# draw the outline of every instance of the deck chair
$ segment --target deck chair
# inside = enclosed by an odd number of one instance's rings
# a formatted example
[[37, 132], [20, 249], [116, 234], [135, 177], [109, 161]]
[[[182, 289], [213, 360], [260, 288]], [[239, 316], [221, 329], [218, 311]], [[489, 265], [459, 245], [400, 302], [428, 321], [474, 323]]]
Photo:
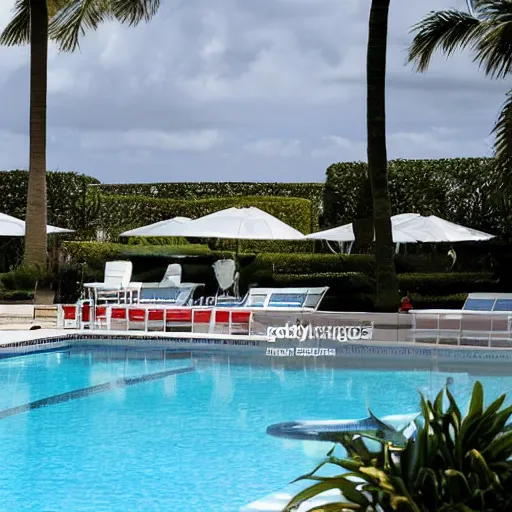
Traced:
[[94, 298], [96, 304], [98, 301], [113, 302], [133, 302], [139, 295], [142, 282], [130, 282], [133, 266], [131, 261], [111, 261], [105, 263], [105, 273], [103, 282], [89, 283], [85, 283], [84, 287], [88, 292], [89, 298]]
[[179, 287], [181, 283], [182, 272], [182, 268], [180, 264], [169, 264], [163, 277], [160, 282], [148, 282], [142, 284], [142, 288], [168, 288]]
[[[228, 298], [232, 299], [233, 297], [238, 298], [238, 288], [239, 274], [236, 270], [236, 264], [234, 260], [231, 259], [217, 260], [213, 265], [214, 272], [218, 283], [219, 290], [217, 293], [217, 300], [221, 294], [222, 298]], [[232, 290], [232, 296], [228, 295], [228, 290]]]

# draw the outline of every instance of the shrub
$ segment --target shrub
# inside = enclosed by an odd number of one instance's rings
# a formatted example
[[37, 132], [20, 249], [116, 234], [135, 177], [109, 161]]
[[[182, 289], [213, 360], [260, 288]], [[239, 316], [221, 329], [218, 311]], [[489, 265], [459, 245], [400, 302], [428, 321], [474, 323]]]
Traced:
[[423, 295], [430, 295], [434, 296], [455, 294], [463, 292], [491, 292], [499, 290], [499, 286], [492, 274], [486, 273], [435, 273], [429, 274], [412, 273], [398, 275], [399, 286], [403, 293], [408, 292]]
[[276, 286], [291, 287], [318, 287], [329, 286], [329, 294], [335, 293], [344, 294], [365, 293], [370, 294], [374, 293], [374, 284], [372, 279], [360, 272], [347, 272], [343, 273], [328, 273], [306, 274], [275, 274], [273, 280]]
[[98, 221], [103, 231], [103, 236], [110, 238], [118, 236], [120, 232], [177, 216], [196, 218], [231, 207], [242, 207], [255, 206], [267, 212], [304, 233], [309, 233], [312, 225], [312, 206], [310, 201], [305, 199], [276, 197], [223, 197], [212, 199], [193, 200], [169, 199], [158, 199], [150, 197], [136, 196], [103, 195], [100, 199], [100, 212]]
[[[511, 227], [507, 209], [496, 206], [496, 188], [493, 184], [493, 177], [497, 171], [493, 159], [483, 158], [459, 158], [455, 159], [421, 160], [394, 160], [389, 162], [389, 184], [393, 214], [410, 212], [414, 212], [426, 215], [435, 214], [447, 220], [497, 234], [510, 234]], [[327, 169], [324, 202], [324, 214], [327, 226], [331, 226], [348, 223], [371, 214], [371, 196], [368, 191], [367, 165], [363, 163], [349, 163], [335, 163]]]
[[34, 290], [4, 290], [0, 289], [0, 301], [7, 302], [26, 302], [33, 301], [34, 297]]
[[183, 246], [189, 243], [185, 237], [129, 237], [127, 240], [127, 245], [158, 245], [156, 246], [164, 245]]
[[[417, 434], [399, 443], [396, 437], [392, 440], [369, 436], [364, 432], [345, 434], [340, 432], [338, 441], [346, 450], [350, 459], [342, 459], [332, 456], [333, 448], [326, 459], [309, 474], [299, 478], [314, 481], [311, 485], [297, 494], [284, 508], [284, 512], [290, 512], [309, 499], [330, 490], [339, 490], [344, 495], [336, 505], [329, 503], [325, 510], [343, 510], [415, 512], [485, 511], [492, 512], [512, 510], [512, 433], [507, 425], [512, 413], [512, 406], [502, 408], [507, 395], [502, 395], [485, 408], [482, 384], [477, 381], [474, 386], [468, 413], [464, 416], [447, 387], [446, 392], [449, 405], [444, 407], [442, 390], [433, 402], [421, 396], [421, 416], [416, 420]], [[327, 477], [318, 475], [318, 471], [328, 464], [337, 468], [340, 474]], [[377, 450], [371, 450], [365, 442], [365, 438], [377, 441]], [[316, 506], [314, 510], [324, 510], [322, 506]]]
[[[94, 178], [74, 172], [55, 172], [49, 171], [47, 175], [47, 188], [48, 222], [53, 225], [66, 228], [83, 231], [90, 227], [94, 222], [97, 212], [94, 197], [88, 195], [88, 186], [99, 182]], [[26, 205], [28, 182], [28, 172], [23, 170], [0, 172], [0, 211], [19, 218], [24, 219], [26, 214]]]
[[463, 293], [458, 294], [455, 294], [443, 296], [424, 296], [416, 294], [411, 294], [410, 296], [414, 309], [461, 309], [469, 294]]
[[37, 267], [22, 266], [20, 267], [0, 275], [0, 281], [3, 288], [7, 290], [34, 290], [37, 286], [53, 284], [54, 276], [46, 270], [42, 270]]
[[314, 213], [310, 229], [315, 230], [318, 226], [318, 218], [322, 211], [322, 204], [324, 183], [279, 183], [237, 182], [190, 182], [174, 183], [121, 184], [107, 184], [95, 185], [90, 189], [97, 189], [100, 194], [107, 195], [144, 196], [150, 198], [187, 200], [191, 201], [224, 197], [234, 198], [241, 197], [275, 197], [298, 198], [310, 200], [313, 206]]
[[271, 268], [275, 274], [307, 274], [347, 272], [363, 272], [371, 276], [374, 271], [374, 257], [370, 255], [345, 255], [323, 254], [302, 254], [268, 253], [258, 255], [253, 263], [261, 268]]

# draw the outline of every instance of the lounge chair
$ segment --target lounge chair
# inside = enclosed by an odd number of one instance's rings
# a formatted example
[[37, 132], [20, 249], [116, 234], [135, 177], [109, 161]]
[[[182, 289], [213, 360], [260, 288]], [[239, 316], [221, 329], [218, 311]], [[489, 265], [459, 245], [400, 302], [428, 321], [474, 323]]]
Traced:
[[142, 288], [168, 288], [179, 287], [181, 283], [182, 271], [181, 265], [177, 264], [170, 264], [167, 268], [165, 274], [160, 282], [154, 282], [142, 283]]
[[105, 276], [103, 282], [89, 283], [85, 283], [84, 286], [88, 293], [88, 297], [94, 299], [95, 303], [99, 301], [120, 303], [121, 302], [130, 303], [138, 300], [142, 283], [130, 281], [133, 268], [132, 262], [128, 261], [111, 261], [105, 263]]
[[305, 288], [258, 288], [250, 288], [246, 295], [243, 299], [238, 301], [234, 300], [230, 302], [221, 302], [223, 307], [271, 308], [303, 309], [316, 311], [329, 287]]
[[[159, 303], [180, 306], [189, 306], [193, 305], [195, 291], [200, 287], [204, 286], [203, 284], [193, 283], [180, 283], [178, 286], [145, 286], [141, 288], [139, 302], [144, 303]], [[146, 283], [146, 285], [149, 285], [153, 283]]]

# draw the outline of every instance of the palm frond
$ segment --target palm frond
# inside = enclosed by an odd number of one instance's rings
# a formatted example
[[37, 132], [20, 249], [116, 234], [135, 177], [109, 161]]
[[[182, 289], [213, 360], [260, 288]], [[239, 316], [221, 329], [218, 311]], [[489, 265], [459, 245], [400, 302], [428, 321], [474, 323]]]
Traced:
[[48, 13], [49, 17], [50, 20], [58, 14], [58, 12], [71, 3], [75, 1], [73, 0], [47, 0]]
[[79, 47], [79, 40], [80, 36], [84, 35], [87, 29], [96, 30], [99, 25], [109, 17], [109, 12], [104, 7], [104, 2], [96, 0], [72, 0], [64, 4], [64, 5], [51, 20], [49, 28], [49, 34], [50, 38], [57, 42], [61, 50], [66, 51], [72, 51]]
[[2, 33], [0, 37], [0, 44], [8, 46], [23, 45], [30, 42], [30, 0], [16, 0], [14, 8], [14, 16]]
[[452, 54], [456, 49], [461, 49], [477, 42], [481, 35], [487, 28], [487, 24], [471, 14], [454, 10], [445, 10], [447, 11], [432, 12], [421, 21], [412, 27], [412, 31], [416, 34], [409, 48], [408, 62], [414, 62], [417, 70], [421, 72], [425, 71], [428, 67], [435, 51], [440, 50], [448, 56]]
[[508, 162], [512, 162], [512, 90], [507, 93], [507, 98], [503, 105], [495, 126], [492, 132], [495, 138], [494, 147], [495, 156], [499, 161]]
[[512, 70], [512, 2], [500, 0], [479, 0], [476, 7], [481, 18], [486, 20], [488, 24], [488, 30], [481, 34], [481, 38], [476, 46], [477, 54], [475, 58], [479, 65], [485, 69], [486, 74], [493, 78], [502, 78], [508, 75]]
[[123, 23], [127, 23], [130, 25], [136, 25], [142, 21], [149, 21], [157, 12], [160, 6], [160, 0], [109, 0], [111, 12], [116, 19]]

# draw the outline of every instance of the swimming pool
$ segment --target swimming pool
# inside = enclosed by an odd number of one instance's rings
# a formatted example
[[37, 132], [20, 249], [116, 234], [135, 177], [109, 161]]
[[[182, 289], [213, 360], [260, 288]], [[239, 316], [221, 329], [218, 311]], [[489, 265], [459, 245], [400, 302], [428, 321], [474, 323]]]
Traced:
[[[0, 511], [91, 511], [102, 512], [180, 510], [191, 512], [236, 512], [244, 505], [280, 488], [299, 475], [311, 470], [314, 463], [328, 451], [330, 444], [283, 440], [265, 434], [268, 424], [296, 419], [357, 418], [366, 416], [368, 405], [378, 415], [416, 412], [418, 408], [418, 389], [431, 396], [444, 385], [448, 375], [455, 379], [451, 389], [457, 398], [465, 400], [477, 378], [483, 382], [488, 400], [512, 388], [512, 376], [480, 375], [475, 367], [470, 374], [452, 368], [449, 373], [424, 368], [376, 369], [337, 368], [308, 359], [286, 369], [277, 360], [258, 361], [225, 355], [194, 354], [114, 348], [86, 347], [0, 360], [0, 454], [2, 465], [0, 480]], [[14, 408], [34, 401], [41, 407], [24, 412]], [[98, 388], [101, 384], [117, 381], [117, 386]], [[51, 403], [54, 396], [63, 396], [60, 402]], [[142, 376], [147, 380], [129, 380]]]

